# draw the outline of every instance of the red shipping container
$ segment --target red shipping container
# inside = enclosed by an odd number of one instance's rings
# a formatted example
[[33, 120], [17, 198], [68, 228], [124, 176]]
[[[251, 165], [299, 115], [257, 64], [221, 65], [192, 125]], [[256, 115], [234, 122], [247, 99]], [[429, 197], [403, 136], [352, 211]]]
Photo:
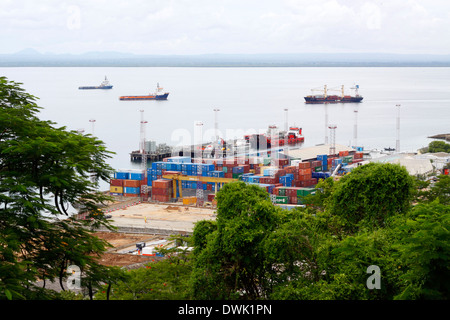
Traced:
[[292, 204], [297, 204], [297, 196], [291, 196], [293, 197], [289, 197], [289, 203]]
[[299, 181], [305, 181], [311, 179], [311, 174], [300, 175], [299, 173], [298, 180]]
[[277, 195], [279, 195], [279, 189], [281, 188], [278, 187], [276, 187], [272, 189], [272, 194]]
[[111, 179], [110, 182], [110, 186], [119, 186], [123, 187], [123, 181], [125, 180], [119, 179]]
[[171, 194], [173, 190], [168, 188], [152, 188], [152, 195], [171, 195]]
[[123, 180], [123, 186], [126, 187], [140, 187], [141, 183], [141, 180]]
[[310, 163], [308, 162], [300, 162], [298, 166], [300, 170], [301, 169], [305, 169], [310, 168]]
[[152, 182], [152, 187], [155, 188], [169, 188], [172, 184], [172, 180], [157, 179]]
[[250, 165], [249, 164], [245, 164], [244, 166], [243, 164], [244, 169], [244, 173], [249, 173], [250, 167]]
[[207, 199], [208, 197], [208, 201], [211, 201], [215, 199], [215, 194], [208, 194]]
[[124, 196], [129, 197], [137, 197], [140, 195], [136, 194], [131, 194], [125, 193]]
[[224, 173], [224, 177], [227, 178], [233, 178], [233, 176], [232, 172], [226, 172], [228, 173]]
[[167, 202], [171, 199], [170, 198], [169, 196], [159, 195], [152, 195], [152, 200], [162, 202]]
[[311, 175], [312, 171], [312, 169], [310, 168], [306, 168], [308, 169], [299, 169], [298, 172], [299, 176], [302, 175]]

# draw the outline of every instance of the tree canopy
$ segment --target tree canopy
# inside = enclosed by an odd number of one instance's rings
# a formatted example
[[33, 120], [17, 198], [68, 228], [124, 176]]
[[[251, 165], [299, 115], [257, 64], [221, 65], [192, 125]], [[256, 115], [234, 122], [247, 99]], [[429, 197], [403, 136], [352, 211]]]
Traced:
[[[98, 264], [96, 257], [107, 249], [108, 244], [92, 235], [92, 229], [101, 225], [112, 228], [103, 215], [97, 215], [99, 204], [109, 198], [97, 191], [99, 180], [108, 180], [113, 171], [105, 161], [111, 155], [102, 142], [94, 137], [69, 131], [64, 127], [56, 128], [53, 122], [40, 120], [38, 114], [40, 108], [36, 103], [37, 98], [25, 92], [18, 83], [0, 77], [0, 258], [0, 298], [14, 299], [47, 298], [54, 297], [54, 293], [36, 286], [37, 279], [63, 279], [69, 263], [78, 266], [86, 277], [83, 286], [96, 286], [106, 278], [108, 269]], [[88, 220], [82, 221], [73, 219], [68, 212], [69, 205], [78, 205], [92, 214]], [[98, 179], [93, 182], [92, 175]]]

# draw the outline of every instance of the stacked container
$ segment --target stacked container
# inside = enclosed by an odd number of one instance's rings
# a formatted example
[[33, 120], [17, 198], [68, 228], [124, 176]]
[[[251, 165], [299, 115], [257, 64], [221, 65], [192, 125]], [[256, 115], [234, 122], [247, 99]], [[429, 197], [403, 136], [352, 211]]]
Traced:
[[172, 198], [173, 190], [173, 185], [171, 180], [163, 179], [158, 179], [153, 181], [152, 188], [152, 200], [162, 202], [168, 202]]

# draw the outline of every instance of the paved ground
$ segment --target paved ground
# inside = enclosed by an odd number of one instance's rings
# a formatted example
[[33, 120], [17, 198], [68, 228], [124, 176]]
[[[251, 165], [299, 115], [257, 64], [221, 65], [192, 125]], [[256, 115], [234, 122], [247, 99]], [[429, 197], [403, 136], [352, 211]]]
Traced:
[[161, 204], [141, 203], [123, 209], [119, 209], [108, 213], [112, 216], [111, 220], [113, 225], [119, 227], [136, 227], [179, 231], [192, 232], [195, 222], [202, 220], [210, 220], [215, 219], [215, 209], [207, 208], [201, 208], [170, 204]]

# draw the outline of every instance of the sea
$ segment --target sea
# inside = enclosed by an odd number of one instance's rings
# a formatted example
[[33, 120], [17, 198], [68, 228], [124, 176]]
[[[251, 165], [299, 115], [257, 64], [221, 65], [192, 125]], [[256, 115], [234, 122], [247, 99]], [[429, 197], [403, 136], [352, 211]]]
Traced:
[[[145, 139], [173, 146], [179, 146], [195, 142], [196, 123], [202, 122], [202, 142], [213, 141], [216, 122], [220, 137], [227, 139], [242, 138], [244, 134], [267, 131], [269, 124], [284, 130], [285, 124], [301, 127], [305, 140], [302, 148], [324, 143], [331, 135], [326, 123], [335, 125], [335, 144], [363, 146], [365, 150], [395, 148], [398, 131], [401, 151], [413, 153], [433, 140], [428, 136], [450, 132], [450, 68], [441, 67], [202, 67], [11, 67], [0, 69], [0, 75], [19, 83], [29, 93], [39, 98], [37, 103], [42, 109], [38, 115], [40, 119], [54, 122], [55, 126], [95, 135], [105, 143], [107, 149], [115, 153], [108, 163], [116, 170], [139, 168], [139, 164], [130, 162], [130, 152], [139, 148], [143, 128]], [[328, 94], [340, 94], [342, 84], [347, 94], [354, 94], [352, 87], [359, 86], [359, 94], [364, 97], [362, 103], [328, 104], [305, 104], [304, 95], [319, 94], [325, 84], [328, 88]], [[142, 95], [154, 93], [158, 83], [170, 95], [166, 101], [120, 101], [119, 97], [125, 95]], [[112, 90], [78, 90], [79, 86], [99, 85], [106, 76], [113, 86]], [[397, 132], [397, 117], [400, 121]], [[146, 121], [142, 128], [141, 120]]]

